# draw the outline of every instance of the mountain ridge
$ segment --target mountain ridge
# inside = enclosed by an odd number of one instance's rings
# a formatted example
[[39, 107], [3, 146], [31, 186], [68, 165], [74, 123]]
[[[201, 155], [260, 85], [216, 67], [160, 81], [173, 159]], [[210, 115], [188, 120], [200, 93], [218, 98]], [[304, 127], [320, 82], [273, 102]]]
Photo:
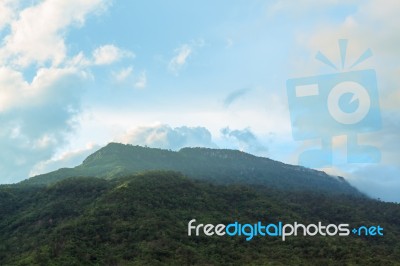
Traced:
[[176, 171], [195, 179], [211, 181], [220, 184], [239, 184], [262, 185], [285, 190], [301, 190], [310, 191], [315, 190], [330, 193], [338, 193], [364, 195], [353, 187], [342, 177], [333, 177], [324, 172], [299, 166], [287, 164], [264, 157], [260, 157], [237, 150], [201, 148], [191, 148], [187, 147], [177, 151], [115, 143], [110, 143], [90, 155], [79, 165], [73, 168], [62, 168], [52, 172], [32, 177], [19, 183], [23, 185], [48, 185], [69, 177], [95, 177], [107, 179], [153, 170], [165, 170]]

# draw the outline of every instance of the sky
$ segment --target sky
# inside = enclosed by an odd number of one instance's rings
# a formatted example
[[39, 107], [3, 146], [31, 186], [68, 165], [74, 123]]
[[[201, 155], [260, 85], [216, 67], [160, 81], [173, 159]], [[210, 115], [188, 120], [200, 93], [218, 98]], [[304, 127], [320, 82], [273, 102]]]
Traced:
[[[110, 142], [118, 142], [177, 150], [185, 146], [236, 149], [291, 164], [306, 164], [299, 159], [305, 150], [321, 147], [321, 138], [297, 140], [295, 130], [303, 127], [291, 122], [293, 118], [311, 109], [308, 120], [314, 121], [312, 133], [325, 128], [325, 137], [332, 137], [332, 164], [315, 167], [334, 175], [342, 175], [353, 185], [370, 196], [384, 200], [400, 202], [400, 87], [400, 16], [400, 2], [395, 0], [343, 1], [334, 0], [318, 1], [305, 0], [243, 1], [165, 1], [159, 0], [139, 1], [105, 0], [0, 0], [0, 183], [14, 183], [35, 175], [80, 164], [85, 157]], [[368, 69], [376, 71], [376, 95], [362, 96], [349, 103], [347, 113], [352, 112], [368, 98], [379, 115], [380, 123], [365, 122], [363, 127], [354, 126], [340, 132], [332, 129], [336, 121], [322, 118], [327, 105], [321, 93], [317, 104], [307, 104], [294, 108], [290, 107], [287, 80], [336, 74], [339, 79], [349, 71], [362, 71]], [[381, 156], [373, 162], [349, 162], [347, 152], [349, 135], [357, 137], [359, 143], [375, 147]], [[368, 48], [372, 55], [353, 68], [350, 67]], [[338, 40], [347, 40], [344, 62], [339, 44]], [[316, 58], [320, 52], [334, 65], [343, 67], [331, 68], [326, 61]], [[334, 86], [319, 84], [326, 87], [326, 96]], [[364, 76], [355, 76], [363, 84]], [[316, 82], [326, 83], [326, 78]]]

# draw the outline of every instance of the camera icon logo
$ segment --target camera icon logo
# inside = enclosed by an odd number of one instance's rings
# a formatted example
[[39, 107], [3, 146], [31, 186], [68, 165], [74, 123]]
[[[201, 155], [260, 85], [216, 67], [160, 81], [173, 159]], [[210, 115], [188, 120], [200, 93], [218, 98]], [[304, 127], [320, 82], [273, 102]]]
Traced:
[[[368, 69], [292, 79], [287, 80], [287, 93], [290, 113], [293, 139], [298, 140], [304, 140], [321, 139], [321, 149], [306, 150], [299, 156], [299, 164], [311, 167], [332, 166], [332, 138], [336, 136], [347, 135], [347, 163], [375, 163], [380, 161], [380, 152], [375, 146], [359, 145], [357, 139], [359, 134], [377, 131], [381, 128], [381, 122], [376, 74], [373, 69]], [[344, 65], [347, 40], [339, 40], [339, 45], [342, 57], [342, 68]], [[351, 68], [373, 55], [369, 49], [351, 66]], [[321, 61], [337, 69], [323, 54], [318, 53], [316, 58]]]

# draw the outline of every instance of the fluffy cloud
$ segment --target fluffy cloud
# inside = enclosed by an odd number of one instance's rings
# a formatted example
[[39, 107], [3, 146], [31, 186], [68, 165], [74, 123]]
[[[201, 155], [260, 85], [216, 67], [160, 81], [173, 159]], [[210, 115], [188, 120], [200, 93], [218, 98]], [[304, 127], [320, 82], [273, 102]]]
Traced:
[[119, 48], [113, 45], [104, 45], [94, 50], [93, 55], [94, 64], [97, 65], [106, 65], [111, 64], [123, 58], [128, 57], [134, 57], [134, 53]]
[[75, 85], [80, 83], [81, 80], [88, 79], [87, 73], [81, 70], [74, 68], [42, 68], [38, 70], [36, 75], [31, 83], [26, 82], [21, 72], [5, 67], [0, 67], [0, 84], [1, 88], [0, 93], [0, 111], [2, 115], [11, 111], [17, 111], [22, 109], [20, 108], [30, 108], [39, 107], [50, 102], [54, 104], [59, 103], [64, 100], [59, 96], [70, 98], [81, 92]]
[[234, 142], [236, 142], [236, 148], [241, 150], [247, 152], [259, 155], [267, 155], [268, 150], [258, 139], [255, 135], [249, 128], [247, 128], [240, 130], [232, 130], [228, 127], [221, 129], [221, 133], [224, 137], [228, 138]]
[[88, 14], [105, 8], [106, 4], [105, 1], [97, 0], [87, 0], [83, 1], [79, 0], [63, 1], [51, 0], [47, 0], [21, 10], [17, 18], [10, 23], [11, 28], [11, 32], [4, 40], [4, 45], [0, 50], [0, 58], [2, 62], [7, 62], [13, 65], [25, 67], [33, 63], [41, 65], [48, 63], [51, 65], [56, 66], [62, 63], [66, 56], [66, 47], [63, 36], [68, 26], [75, 25], [83, 25], [85, 18]]
[[[2, 15], [0, 21], [0, 30], [5, 27], [9, 27], [9, 31], [3, 31], [2, 40], [0, 47], [0, 125], [0, 165], [1, 183], [7, 183], [16, 182], [27, 177], [34, 167], [40, 164], [45, 165], [67, 141], [67, 137], [76, 127], [76, 116], [81, 110], [81, 97], [87, 82], [93, 79], [86, 67], [95, 64], [84, 57], [82, 51], [73, 58], [69, 58], [64, 36], [66, 31], [72, 26], [81, 26], [89, 14], [103, 10], [107, 5], [107, 1], [96, 0], [70, 1], [44, 0], [27, 6], [25, 2], [4, 0], [0, 4], [0, 11]], [[125, 52], [113, 46], [103, 46], [94, 52], [99, 62], [108, 63], [119, 59]], [[30, 82], [26, 77], [27, 72], [32, 73], [34, 77]]]
[[2, 182], [15, 182], [27, 177], [32, 167], [41, 161], [50, 158], [59, 147], [65, 143], [67, 134], [74, 129], [74, 116], [80, 109], [80, 97], [84, 84], [88, 77], [86, 73], [77, 69], [62, 69], [52, 68], [39, 70], [35, 78], [30, 84], [23, 80], [22, 75], [18, 72], [2, 68], [0, 72], [8, 72], [13, 82], [1, 79], [2, 90], [0, 92], [0, 99], [7, 104], [2, 106], [0, 114], [0, 122], [2, 126], [0, 130], [0, 144], [2, 148], [0, 154], [0, 172], [2, 176]]
[[155, 125], [157, 126], [144, 127], [140, 127], [130, 130], [125, 134], [116, 140], [123, 143], [127, 143], [137, 145], [145, 145], [152, 147], [177, 150], [184, 147], [216, 147], [212, 140], [211, 134], [205, 127], [187, 127], [185, 126], [173, 128], [167, 125]]

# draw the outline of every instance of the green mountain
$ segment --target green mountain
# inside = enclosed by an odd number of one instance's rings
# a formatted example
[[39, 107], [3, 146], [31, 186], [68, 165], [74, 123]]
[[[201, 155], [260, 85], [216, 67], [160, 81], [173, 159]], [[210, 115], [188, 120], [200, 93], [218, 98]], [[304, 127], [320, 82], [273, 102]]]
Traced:
[[[263, 186], [253, 186], [233, 184], [221, 185], [206, 181], [189, 178], [174, 172], [157, 171], [109, 179], [78, 177], [65, 179], [47, 186], [22, 186], [14, 185], [0, 186], [0, 265], [233, 265], [397, 265], [400, 260], [400, 205], [352, 195], [336, 195], [324, 193], [295, 191], [289, 192]], [[352, 227], [363, 225], [368, 226], [379, 225], [384, 228], [384, 236], [357, 236], [352, 234], [346, 237], [292, 236], [283, 241], [278, 237], [266, 237], [256, 236], [249, 242], [242, 236], [188, 236], [187, 225], [192, 218], [199, 223], [227, 224], [236, 221], [243, 223], [272, 222], [292, 223], [296, 221], [305, 224], [321, 222], [325, 224], [349, 223]]]
[[173, 151], [113, 143], [111, 143], [91, 155], [80, 165], [74, 168], [65, 168], [46, 174], [33, 177], [20, 184], [44, 185], [53, 183], [68, 177], [96, 177], [109, 179], [150, 170], [167, 170], [180, 172], [194, 179], [211, 181], [220, 184], [241, 184], [262, 185], [283, 190], [298, 191], [316, 191], [328, 193], [362, 195], [355, 188], [351, 186], [341, 177], [333, 177], [323, 172], [283, 163], [266, 158], [254, 156], [240, 151], [234, 150], [199, 148], [184, 148], [177, 152]]
[[[0, 265], [249, 265], [400, 265], [400, 204], [387, 203], [365, 197], [342, 178], [332, 177], [322, 172], [296, 166], [289, 165], [237, 151], [199, 148], [185, 148], [178, 152], [112, 143], [88, 157], [82, 164], [74, 168], [65, 168], [46, 174], [33, 177], [18, 184], [0, 186]], [[188, 222], [195, 218], [197, 224], [228, 224], [236, 222], [254, 224], [258, 222], [268, 223], [337, 224], [349, 224], [349, 229], [376, 226], [383, 228], [384, 236], [362, 235], [351, 233], [347, 236], [288, 236], [285, 242], [278, 236], [255, 236], [249, 241], [243, 236], [188, 236]]]

